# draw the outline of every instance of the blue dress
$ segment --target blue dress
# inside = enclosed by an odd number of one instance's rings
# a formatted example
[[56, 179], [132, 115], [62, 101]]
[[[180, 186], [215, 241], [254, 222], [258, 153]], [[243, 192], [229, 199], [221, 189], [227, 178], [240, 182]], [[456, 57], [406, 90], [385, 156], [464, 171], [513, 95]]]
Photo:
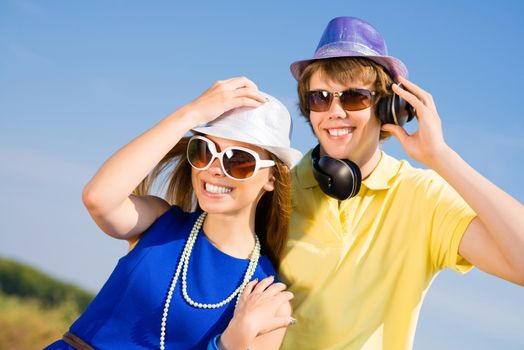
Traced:
[[[186, 213], [176, 206], [172, 206], [169, 210], [156, 220], [144, 234], [133, 250], [119, 260], [117, 266], [98, 294], [79, 318], [71, 326], [70, 331], [96, 349], [159, 349], [159, 340], [162, 314], [168, 290], [183, 248], [189, 233], [200, 213]], [[209, 242], [201, 230], [195, 244], [190, 258], [187, 281], [188, 293], [195, 302], [206, 303], [215, 303], [223, 300], [240, 285], [250, 260], [235, 258], [222, 252]], [[201, 309], [190, 306], [182, 297], [181, 288], [181, 277], [180, 275], [170, 305], [166, 330], [165, 349], [205, 349], [210, 340], [225, 329], [233, 315], [236, 298], [226, 305], [217, 309]], [[261, 256], [252, 279], [256, 278], [260, 280], [270, 275], [276, 276], [276, 272], [267, 257]], [[50, 345], [45, 349], [73, 349], [61, 340]]]

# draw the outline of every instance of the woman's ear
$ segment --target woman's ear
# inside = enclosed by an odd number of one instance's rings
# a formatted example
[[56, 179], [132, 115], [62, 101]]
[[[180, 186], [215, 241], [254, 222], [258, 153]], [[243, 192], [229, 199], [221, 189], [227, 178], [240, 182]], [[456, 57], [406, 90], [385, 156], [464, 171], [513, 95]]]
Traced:
[[275, 184], [275, 177], [271, 174], [270, 173], [268, 181], [264, 184], [263, 189], [268, 192], [270, 192], [274, 190]]
[[275, 183], [276, 179], [274, 175], [274, 171], [273, 169], [269, 169], [271, 170], [268, 175], [268, 179], [266, 183], [264, 184], [263, 189], [264, 191], [269, 192], [273, 191], [275, 187]]

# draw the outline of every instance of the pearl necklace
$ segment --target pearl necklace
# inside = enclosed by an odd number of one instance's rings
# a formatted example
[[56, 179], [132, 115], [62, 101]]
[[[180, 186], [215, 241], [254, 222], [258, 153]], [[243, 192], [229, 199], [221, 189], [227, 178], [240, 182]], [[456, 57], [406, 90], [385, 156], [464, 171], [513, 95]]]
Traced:
[[[260, 255], [260, 243], [258, 238], [255, 234], [255, 246], [252, 252], [250, 259], [242, 284], [225, 299], [217, 303], [212, 304], [195, 302], [189, 295], [187, 291], [187, 271], [192, 250], [200, 229], [207, 214], [206, 212], [203, 212], [196, 221], [185, 244], [182, 254], [169, 288], [163, 311], [160, 334], [160, 349], [165, 350], [165, 344], [167, 317], [170, 304], [173, 294], [180, 272], [182, 272], [182, 292], [184, 300], [193, 307], [206, 309], [219, 308], [225, 305], [238, 295], [240, 296], [251, 279], [255, 271]], [[238, 297], [236, 303], [238, 305]]]

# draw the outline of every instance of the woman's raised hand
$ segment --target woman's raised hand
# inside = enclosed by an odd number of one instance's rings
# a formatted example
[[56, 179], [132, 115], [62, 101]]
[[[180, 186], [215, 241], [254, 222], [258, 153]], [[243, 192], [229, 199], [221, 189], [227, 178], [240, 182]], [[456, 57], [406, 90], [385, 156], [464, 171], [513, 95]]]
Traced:
[[237, 77], [229, 79], [217, 81], [201, 95], [190, 103], [183, 107], [186, 111], [192, 115], [192, 118], [196, 124], [204, 124], [209, 122], [226, 112], [233, 109], [241, 107], [257, 107], [266, 102], [266, 98], [258, 89], [255, 83], [245, 77]]

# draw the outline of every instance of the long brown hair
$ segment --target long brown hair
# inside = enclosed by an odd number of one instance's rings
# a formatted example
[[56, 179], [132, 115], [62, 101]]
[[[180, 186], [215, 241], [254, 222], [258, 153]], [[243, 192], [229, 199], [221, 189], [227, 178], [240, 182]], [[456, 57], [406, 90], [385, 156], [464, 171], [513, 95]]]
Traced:
[[[272, 169], [274, 178], [274, 190], [270, 192], [265, 192], [257, 204], [255, 218], [255, 230], [261, 242], [262, 253], [268, 257], [276, 269], [278, 269], [282, 258], [282, 254], [287, 240], [287, 233], [291, 212], [291, 182], [289, 168], [276, 156], [268, 152], [275, 165]], [[160, 185], [163, 189], [167, 183], [164, 198], [167, 202], [178, 206], [188, 213], [200, 209], [193, 188], [191, 178], [191, 167], [186, 156], [186, 151], [189, 137], [184, 137], [170, 150], [141, 183], [137, 187], [132, 194], [145, 195], [152, 193], [153, 186], [162, 174], [167, 173], [167, 175]]]

